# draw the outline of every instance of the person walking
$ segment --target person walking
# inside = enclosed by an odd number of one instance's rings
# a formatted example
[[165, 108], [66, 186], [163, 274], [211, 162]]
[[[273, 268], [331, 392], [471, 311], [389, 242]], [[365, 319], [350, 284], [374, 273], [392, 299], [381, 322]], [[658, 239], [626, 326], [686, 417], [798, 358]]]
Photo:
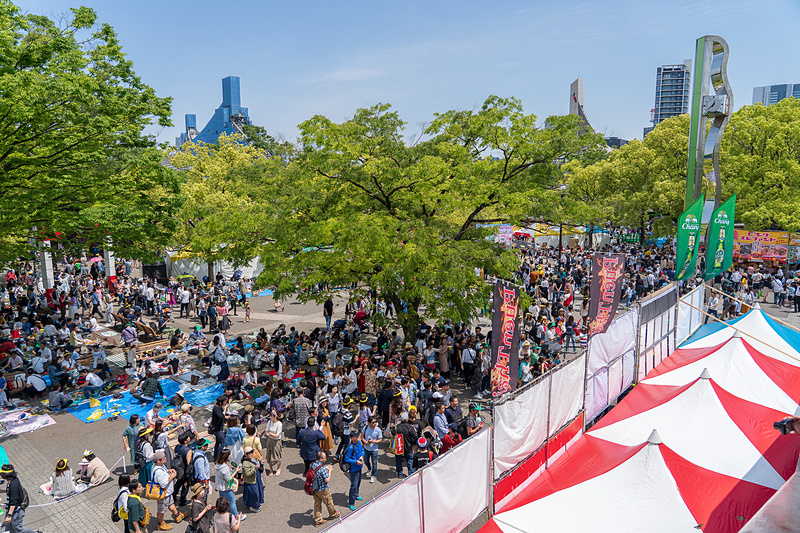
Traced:
[[364, 450], [361, 441], [361, 433], [357, 430], [353, 430], [350, 436], [350, 443], [344, 453], [344, 462], [350, 466], [349, 470], [350, 486], [348, 502], [350, 510], [355, 510], [355, 502], [358, 500], [363, 500], [359, 493], [364, 460]]
[[136, 464], [136, 454], [140, 417], [136, 414], [132, 414], [129, 420], [129, 424], [122, 433], [124, 448], [126, 452], [129, 452], [130, 456], [130, 463], [133, 467], [134, 471], [139, 467]]
[[333, 313], [334, 305], [331, 299], [329, 298], [323, 303], [323, 315], [325, 319], [326, 325], [326, 331], [330, 331], [332, 317]]
[[407, 476], [403, 473], [404, 463], [407, 467], [408, 475], [413, 474], [413, 465], [412, 467], [413, 453], [412, 448], [416, 443], [418, 439], [417, 430], [408, 422], [408, 413], [404, 411], [400, 416], [400, 423], [391, 428], [392, 435], [401, 435], [403, 444], [403, 453], [396, 453], [396, 469], [398, 477], [402, 478]]
[[304, 469], [303, 476], [307, 473], [311, 465], [317, 457], [317, 452], [320, 451], [320, 443], [326, 439], [325, 434], [321, 431], [313, 429], [315, 421], [314, 417], [308, 417], [307, 422], [307, 426], [300, 430], [298, 436], [297, 443], [300, 448], [300, 455], [304, 462]]
[[241, 514], [237, 515], [235, 507], [231, 508], [230, 501], [223, 497], [219, 497], [216, 502], [216, 513], [212, 520], [214, 533], [234, 533], [239, 531], [241, 523], [245, 516]]
[[367, 427], [364, 432], [363, 439], [364, 446], [365, 464], [370, 475], [370, 483], [375, 483], [377, 474], [379, 445], [382, 441], [383, 436], [376, 417], [373, 416], [369, 418]]
[[[23, 524], [25, 513], [29, 500], [27, 495], [23, 488], [13, 465], [6, 463], [0, 469], [0, 477], [7, 482], [6, 493], [7, 494], [5, 508], [6, 512], [4, 522], [8, 529], [9, 533], [34, 533], [34, 531], [24, 527]], [[42, 533], [40, 530], [35, 533]]]
[[341, 516], [341, 512], [336, 510], [330, 492], [329, 484], [328, 484], [333, 465], [325, 466], [326, 456], [325, 452], [321, 451], [317, 452], [315, 459], [311, 466], [311, 470], [315, 472], [312, 488], [314, 495], [314, 504], [313, 511], [315, 522], [315, 526], [320, 526], [324, 523], [322, 515], [322, 506], [323, 502], [327, 508], [328, 514], [328, 520], [336, 519]]
[[214, 510], [216, 506], [206, 503], [207, 486], [201, 483], [196, 483], [191, 487], [192, 497], [189, 520], [195, 527], [198, 533], [211, 533], [210, 511]]
[[256, 513], [260, 512], [260, 507], [264, 502], [264, 488], [260, 473], [264, 470], [261, 461], [254, 457], [254, 448], [247, 445], [244, 449], [244, 456], [242, 462], [242, 476], [243, 488], [242, 497], [245, 508], [251, 513]]
[[113, 511], [117, 514], [118, 518], [122, 521], [124, 529], [124, 533], [131, 533], [127, 519], [128, 515], [128, 501], [130, 493], [129, 487], [131, 479], [130, 475], [126, 474], [121, 474], [118, 479], [118, 492], [113, 505]]
[[164, 497], [157, 501], [157, 530], [171, 530], [172, 526], [165, 523], [164, 518], [165, 513], [169, 510], [172, 514], [174, 520], [176, 524], [182, 521], [185, 515], [177, 510], [174, 499], [174, 486], [173, 481], [176, 476], [176, 470], [166, 468], [167, 458], [163, 450], [159, 450], [154, 453], [153, 458], [152, 481], [163, 489]]
[[127, 503], [128, 507], [127, 512], [128, 517], [126, 521], [129, 531], [133, 533], [143, 533], [148, 530], [139, 523], [145, 518], [145, 508], [141, 500], [141, 495], [144, 488], [143, 484], [138, 479], [131, 481], [129, 488], [129, 494]]

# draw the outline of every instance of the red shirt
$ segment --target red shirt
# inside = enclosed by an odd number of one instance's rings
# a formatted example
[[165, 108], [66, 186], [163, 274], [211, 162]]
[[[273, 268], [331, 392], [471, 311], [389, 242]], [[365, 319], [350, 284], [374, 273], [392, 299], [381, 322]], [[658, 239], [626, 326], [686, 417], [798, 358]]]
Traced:
[[444, 453], [461, 443], [463, 439], [461, 435], [457, 433], [453, 436], [449, 432], [442, 440], [443, 445], [442, 446], [441, 453]]

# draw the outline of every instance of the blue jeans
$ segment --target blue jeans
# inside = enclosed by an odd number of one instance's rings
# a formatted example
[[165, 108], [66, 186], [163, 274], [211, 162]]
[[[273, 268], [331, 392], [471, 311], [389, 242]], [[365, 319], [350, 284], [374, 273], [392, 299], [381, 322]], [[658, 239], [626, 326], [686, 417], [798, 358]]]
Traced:
[[408, 473], [409, 475], [413, 473], [412, 460], [413, 462], [413, 454], [409, 450], [405, 455], [396, 455], [396, 465], [397, 475], [399, 476], [403, 474], [403, 463], [405, 462], [407, 465]]
[[366, 449], [364, 452], [364, 463], [368, 471], [372, 470], [370, 471], [370, 477], [376, 477], [378, 466], [378, 450], [371, 451]]
[[219, 494], [227, 499], [230, 503], [230, 512], [233, 516], [237, 516], [238, 512], [236, 504], [236, 498], [234, 493], [230, 489], [225, 491], [219, 491]]
[[12, 515], [10, 523], [8, 525], [8, 531], [12, 533], [35, 533], [34, 531], [24, 527], [23, 525], [23, 521], [25, 513], [25, 510], [18, 508], [17, 507]]
[[358, 466], [358, 469], [350, 470], [349, 475], [351, 484], [349, 492], [349, 505], [354, 506], [356, 499], [359, 495], [359, 489], [360, 487], [362, 470]]
[[98, 391], [102, 389], [104, 387], [100, 386], [87, 386], [83, 388], [83, 395], [85, 399], [89, 398], [93, 393]]
[[326, 325], [326, 329], [329, 331], [330, 330], [331, 322], [332, 318], [331, 315], [326, 315], [325, 318]]

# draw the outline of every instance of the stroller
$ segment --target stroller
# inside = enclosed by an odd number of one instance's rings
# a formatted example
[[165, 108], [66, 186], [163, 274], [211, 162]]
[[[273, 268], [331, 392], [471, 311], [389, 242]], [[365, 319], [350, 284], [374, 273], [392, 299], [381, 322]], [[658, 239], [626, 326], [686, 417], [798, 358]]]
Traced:
[[422, 431], [422, 436], [428, 441], [429, 445], [429, 449], [433, 451], [437, 455], [439, 455], [442, 445], [442, 443], [436, 431], [430, 426], [426, 426]]
[[370, 325], [367, 319], [369, 317], [368, 313], [360, 309], [355, 315], [353, 319], [353, 322], [358, 325], [362, 332], [368, 332]]

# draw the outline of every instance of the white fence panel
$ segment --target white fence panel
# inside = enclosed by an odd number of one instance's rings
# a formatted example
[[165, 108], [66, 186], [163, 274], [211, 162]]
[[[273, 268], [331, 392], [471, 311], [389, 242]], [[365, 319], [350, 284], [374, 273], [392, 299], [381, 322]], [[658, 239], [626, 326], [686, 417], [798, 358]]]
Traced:
[[543, 445], [547, 437], [548, 399], [551, 378], [547, 377], [518, 396], [495, 407], [494, 472], [495, 479], [499, 478], [501, 474], [511, 469]]
[[558, 430], [578, 415], [583, 405], [585, 377], [585, 354], [583, 354], [552, 374], [550, 416], [550, 436], [556, 434]]

